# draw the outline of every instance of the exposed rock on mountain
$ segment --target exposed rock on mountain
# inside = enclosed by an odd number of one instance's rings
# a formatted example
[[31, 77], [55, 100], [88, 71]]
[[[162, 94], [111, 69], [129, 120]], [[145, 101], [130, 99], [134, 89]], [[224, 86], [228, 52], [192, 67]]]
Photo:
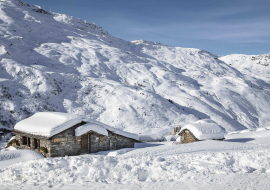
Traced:
[[159, 43], [143, 41], [144, 40], [130, 42], [114, 37], [97, 25], [77, 18], [44, 10], [39, 7], [30, 5], [20, 0], [2, 0], [0, 6], [0, 128], [13, 128], [15, 123], [37, 112], [44, 111], [58, 111], [78, 114], [92, 118], [117, 128], [131, 132], [145, 134], [167, 134], [174, 127], [181, 126], [197, 120], [211, 118], [228, 131], [248, 128], [265, 127], [270, 124], [270, 86], [268, 77], [269, 69], [268, 62], [262, 58], [260, 63], [255, 66], [245, 65], [247, 59], [253, 60], [252, 56], [245, 59], [239, 55], [239, 66], [232, 57], [222, 57], [197, 49], [165, 46]]

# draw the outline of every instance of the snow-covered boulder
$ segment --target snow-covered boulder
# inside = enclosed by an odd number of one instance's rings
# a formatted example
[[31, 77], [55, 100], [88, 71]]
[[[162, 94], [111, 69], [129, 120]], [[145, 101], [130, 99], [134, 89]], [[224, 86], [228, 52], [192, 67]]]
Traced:
[[200, 120], [193, 123], [188, 124], [183, 127], [180, 131], [179, 135], [181, 135], [181, 132], [187, 130], [191, 132], [197, 140], [208, 140], [219, 139], [223, 139], [224, 137], [224, 129], [217, 124], [217, 123], [212, 120], [208, 119], [203, 119], [205, 120]]

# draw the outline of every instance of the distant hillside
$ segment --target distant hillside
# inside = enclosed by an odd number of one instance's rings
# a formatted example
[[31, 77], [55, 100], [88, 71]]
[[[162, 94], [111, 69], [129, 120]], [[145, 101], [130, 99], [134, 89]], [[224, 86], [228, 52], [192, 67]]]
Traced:
[[220, 61], [221, 60], [225, 62], [231, 66], [237, 69], [243, 73], [247, 75], [250, 75], [254, 77], [262, 79], [268, 81], [270, 81], [270, 52], [269, 54], [259, 55], [250, 55], [236, 54], [220, 57]]
[[[15, 123], [39, 111], [59, 111], [80, 114], [105, 123], [114, 127], [135, 133], [163, 135], [167, 133], [174, 127], [183, 125], [201, 119], [210, 118], [218, 123], [228, 131], [248, 128], [265, 127], [270, 124], [270, 86], [268, 78], [269, 66], [263, 64], [256, 64], [256, 70], [252, 69], [246, 70], [249, 66], [242, 67], [227, 57], [219, 57], [208, 52], [197, 49], [165, 46], [159, 43], [141, 40], [130, 42], [114, 37], [95, 24], [73, 17], [47, 11], [19, 0], [1, 0], [0, 5], [0, 113], [0, 127], [12, 129]], [[239, 62], [243, 65], [247, 60], [239, 56]]]

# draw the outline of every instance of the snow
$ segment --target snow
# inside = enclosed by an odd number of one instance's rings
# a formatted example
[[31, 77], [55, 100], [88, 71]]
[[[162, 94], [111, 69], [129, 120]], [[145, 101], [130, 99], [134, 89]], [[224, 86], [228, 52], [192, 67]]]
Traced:
[[16, 139], [16, 137], [14, 136], [10, 138], [8, 142], [12, 142], [11, 141]]
[[32, 116], [19, 122], [15, 125], [14, 129], [22, 132], [29, 133], [34, 135], [38, 135], [47, 137], [51, 137], [75, 125], [81, 122], [82, 118], [77, 115], [65, 113], [55, 112], [38, 112], [40, 113], [36, 113]]
[[[78, 156], [72, 156], [59, 158], [39, 159], [34, 158], [25, 162], [19, 162], [15, 164], [6, 166], [0, 170], [0, 178], [1, 188], [7, 188], [12, 189], [18, 187], [22, 189], [44, 188], [61, 189], [89, 189], [89, 187], [99, 189], [172, 189], [180, 186], [187, 189], [268, 189], [270, 181], [269, 176], [270, 171], [269, 138], [269, 133], [267, 137], [259, 137], [256, 134], [254, 138], [238, 138], [237, 135], [228, 140], [220, 141], [207, 140], [188, 144], [174, 145], [170, 142], [137, 143], [134, 149], [130, 148], [113, 151], [105, 151], [94, 154], [89, 154]], [[22, 150], [3, 151], [15, 153]], [[252, 131], [259, 134], [262, 131]], [[3, 166], [1, 160], [0, 166]]]
[[30, 160], [43, 159], [45, 158], [41, 155], [33, 151], [29, 150], [18, 150], [15, 148], [11, 146], [11, 147], [4, 149], [0, 150], [0, 170], [10, 166], [13, 165], [15, 165], [19, 163], [28, 161]]
[[104, 128], [98, 125], [90, 123], [86, 123], [88, 124], [85, 124], [75, 129], [75, 136], [80, 136], [90, 131], [93, 131], [99, 134], [106, 136], [108, 136], [108, 131]]
[[22, 132], [29, 133], [34, 135], [38, 135], [47, 137], [51, 137], [77, 124], [83, 121], [88, 122], [88, 123], [81, 126], [75, 129], [75, 135], [80, 136], [85, 133], [92, 130], [102, 135], [108, 136], [108, 130], [116, 134], [120, 135], [137, 140], [140, 140], [137, 134], [127, 132], [114, 128], [102, 123], [88, 118], [84, 118], [75, 114], [64, 113], [58, 112], [39, 112], [30, 117], [19, 122], [15, 125], [14, 129]]
[[174, 135], [168, 135], [164, 138], [168, 141], [176, 141], [176, 136]]
[[265, 127], [267, 128], [259, 128], [256, 130], [251, 130], [235, 131], [236, 132], [226, 134], [225, 137], [227, 139], [231, 139], [240, 138], [238, 139], [245, 138], [251, 138], [264, 137], [268, 137], [270, 136], [270, 132], [269, 128]]
[[181, 129], [179, 133], [179, 134], [186, 129], [187, 129], [192, 132], [192, 133], [198, 140], [202, 140], [219, 139], [223, 139], [224, 137], [224, 129], [219, 126], [218, 124], [211, 120], [207, 119], [205, 120], [200, 120], [193, 123], [188, 124], [182, 128]]
[[[87, 189], [91, 188], [96, 189], [174, 189], [180, 187], [186, 189], [268, 189], [270, 182], [269, 177], [270, 167], [269, 146], [270, 106], [269, 54], [252, 56], [244, 55], [231, 55], [220, 57], [205, 51], [197, 49], [166, 46], [157, 42], [151, 42], [143, 40], [130, 42], [112, 36], [98, 25], [73, 17], [48, 11], [37, 11], [40, 7], [30, 5], [18, 0], [10, 0], [0, 2], [0, 32], [1, 36], [0, 57], [0, 113], [1, 117], [0, 126], [11, 130], [16, 123], [38, 112], [65, 112], [98, 121], [90, 122], [113, 132], [128, 135], [124, 131], [139, 134], [141, 140], [160, 140], [175, 127], [184, 126], [190, 123], [194, 126], [216, 125], [212, 123], [191, 123], [203, 119], [211, 119], [224, 128], [228, 133], [224, 141], [207, 140], [188, 144], [172, 145], [173, 142], [138, 143], [134, 149], [125, 149], [88, 155], [35, 160], [35, 153], [27, 150], [9, 150], [0, 152], [0, 157], [5, 154], [5, 161], [0, 161], [0, 189]], [[55, 121], [53, 131], [36, 129], [35, 133], [51, 135], [56, 132], [61, 124]], [[138, 135], [128, 134], [132, 137], [138, 139]], [[7, 143], [2, 140], [0, 147]], [[64, 124], [66, 117], [61, 117]], [[258, 130], [251, 129], [263, 128]]]
[[[0, 55], [0, 94], [2, 102], [0, 106], [1, 123], [5, 128], [12, 129], [16, 123], [38, 112], [47, 111], [65, 112], [91, 118], [123, 131], [139, 134], [148, 139], [155, 138], [161, 139], [175, 127], [182, 126], [201, 119], [212, 119], [229, 132], [238, 130], [270, 126], [270, 97], [269, 66], [264, 65], [269, 62], [268, 54], [260, 56], [254, 56], [257, 62], [248, 62], [247, 56], [243, 55], [231, 61], [202, 50], [191, 48], [171, 47], [159, 43], [142, 40], [132, 43], [113, 36], [96, 24], [73, 17], [48, 11], [38, 11], [39, 7], [26, 4], [22, 1], [11, 0], [1, 2], [0, 14], [2, 19], [0, 29], [1, 38]], [[242, 65], [249, 65], [250, 70], [240, 69]], [[260, 60], [263, 65], [258, 64]]]
[[[139, 141], [139, 136], [136, 134], [135, 133], [131, 133], [117, 129], [100, 122], [92, 120], [93, 119], [85, 119], [82, 121], [88, 122], [88, 123], [96, 126], [102, 128], [106, 129], [116, 134], [126, 137]], [[106, 137], [108, 135], [107, 133]]]
[[270, 54], [258, 55], [250, 55], [236, 54], [232, 54], [234, 55], [229, 55], [221, 57], [219, 59], [236, 68], [243, 73], [250, 75], [257, 78], [266, 79], [266, 80], [269, 79], [268, 75], [269, 75], [270, 55]]

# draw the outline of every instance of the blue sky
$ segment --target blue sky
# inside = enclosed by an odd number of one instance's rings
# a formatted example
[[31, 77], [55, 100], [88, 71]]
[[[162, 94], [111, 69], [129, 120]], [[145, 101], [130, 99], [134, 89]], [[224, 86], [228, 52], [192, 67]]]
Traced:
[[97, 24], [105, 29], [112, 35], [129, 41], [142, 39], [152, 41], [160, 42], [167, 45], [178, 47], [198, 48], [220, 55], [224, 55], [236, 53], [247, 54], [261, 54], [270, 53], [270, 0], [184, 0], [138, 0], [134, 1], [128, 0], [35, 0], [23, 0], [29, 3], [42, 6], [47, 10], [51, 10], [54, 12], [62, 13], [80, 18]]

